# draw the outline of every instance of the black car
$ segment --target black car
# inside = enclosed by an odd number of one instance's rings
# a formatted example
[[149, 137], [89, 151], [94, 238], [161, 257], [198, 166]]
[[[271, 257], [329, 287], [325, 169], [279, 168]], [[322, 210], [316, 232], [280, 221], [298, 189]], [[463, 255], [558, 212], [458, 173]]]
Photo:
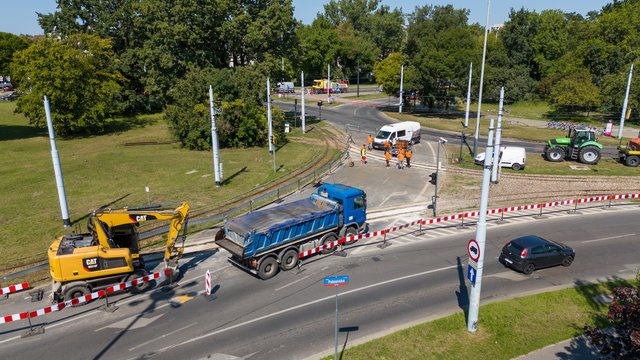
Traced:
[[527, 235], [512, 240], [504, 246], [500, 255], [499, 260], [502, 264], [506, 266], [522, 272], [528, 275], [537, 269], [559, 265], [565, 266], [570, 266], [575, 258], [575, 250], [568, 246], [554, 241], [545, 239], [535, 235]]

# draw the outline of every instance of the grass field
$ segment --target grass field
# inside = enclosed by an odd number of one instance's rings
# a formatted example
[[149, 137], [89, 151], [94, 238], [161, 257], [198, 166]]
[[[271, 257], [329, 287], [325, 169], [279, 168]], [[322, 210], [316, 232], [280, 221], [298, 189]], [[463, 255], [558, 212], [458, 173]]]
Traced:
[[[223, 149], [220, 154], [225, 180], [224, 186], [216, 188], [214, 179], [211, 152], [186, 151], [173, 142], [161, 115], [145, 116], [133, 119], [119, 119], [109, 126], [113, 129], [119, 129], [107, 135], [84, 138], [58, 139], [57, 144], [63, 173], [70, 216], [73, 226], [70, 230], [63, 228], [51, 157], [50, 141], [46, 132], [33, 130], [23, 116], [13, 114], [15, 103], [0, 101], [0, 165], [3, 175], [0, 179], [0, 192], [3, 202], [0, 212], [0, 254], [3, 260], [0, 268], [7, 269], [18, 264], [45, 257], [47, 248], [55, 236], [75, 230], [85, 231], [85, 217], [92, 210], [105, 205], [114, 208], [145, 205], [149, 202], [145, 188], [150, 187], [150, 202], [154, 204], [189, 201], [194, 211], [215, 210], [217, 205], [237, 195], [244, 194], [279, 177], [289, 174], [300, 166], [312, 164], [325, 149], [323, 123], [307, 126], [308, 132], [303, 138], [295, 128], [291, 135], [292, 141], [277, 150], [277, 176], [273, 171], [272, 157], [264, 148], [236, 149]], [[127, 146], [137, 142], [170, 142], [166, 144]]]
[[[476, 333], [472, 334], [467, 331], [465, 314], [461, 312], [393, 333], [387, 336], [347, 349], [342, 358], [355, 360], [362, 359], [394, 360], [401, 359], [485, 359], [489, 360], [510, 359], [581, 334], [581, 329], [588, 325], [607, 326], [605, 321], [608, 308], [593, 301], [593, 296], [606, 293], [619, 286], [639, 286], [637, 281], [619, 280], [602, 284], [583, 286], [491, 303], [481, 306], [479, 313], [479, 326]], [[332, 355], [324, 359], [333, 359]]]

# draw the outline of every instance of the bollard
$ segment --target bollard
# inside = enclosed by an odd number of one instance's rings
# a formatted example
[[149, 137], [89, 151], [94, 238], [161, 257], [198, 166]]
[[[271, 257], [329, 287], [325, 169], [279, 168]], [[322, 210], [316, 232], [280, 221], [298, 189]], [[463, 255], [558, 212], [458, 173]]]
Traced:
[[422, 234], [422, 225], [423, 223], [421, 219], [419, 222], [419, 229], [417, 233], [418, 236], [421, 236]]
[[392, 244], [387, 243], [387, 237], [388, 229], [385, 229], [384, 232], [383, 243], [379, 244], [377, 247], [381, 249], [383, 249], [391, 245]]
[[100, 310], [107, 312], [111, 312], [111, 313], [115, 312], [118, 308], [117, 306], [110, 304], [109, 305], [108, 294], [108, 289], [105, 289], [104, 291], [106, 304], [100, 307]]
[[32, 336], [40, 334], [44, 334], [45, 330], [44, 326], [43, 325], [35, 327], [32, 325], [31, 318], [31, 312], [27, 312], [27, 317], [29, 325], [29, 329], [24, 332], [21, 336], [21, 338], [29, 337]]

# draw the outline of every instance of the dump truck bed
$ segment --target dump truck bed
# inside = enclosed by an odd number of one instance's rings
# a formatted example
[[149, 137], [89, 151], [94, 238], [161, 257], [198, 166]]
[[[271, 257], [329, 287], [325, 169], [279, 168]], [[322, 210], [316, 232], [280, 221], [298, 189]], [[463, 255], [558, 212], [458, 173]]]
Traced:
[[252, 257], [262, 252], [300, 240], [311, 237], [326, 230], [336, 228], [339, 222], [339, 205], [333, 201], [314, 194], [310, 199], [305, 199], [250, 213], [228, 220], [225, 226], [225, 238], [216, 240], [217, 244], [241, 259]]

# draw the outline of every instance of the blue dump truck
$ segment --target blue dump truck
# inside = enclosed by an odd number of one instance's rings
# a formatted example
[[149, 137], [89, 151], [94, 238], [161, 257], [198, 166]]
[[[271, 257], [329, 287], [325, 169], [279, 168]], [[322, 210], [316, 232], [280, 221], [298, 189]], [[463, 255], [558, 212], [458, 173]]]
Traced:
[[[275, 276], [280, 269], [285, 271], [295, 268], [298, 264], [300, 252], [308, 250], [347, 236], [359, 234], [366, 229], [366, 195], [362, 190], [340, 184], [323, 184], [308, 198], [249, 213], [226, 221], [224, 226], [216, 235], [215, 243], [232, 254], [229, 261], [265, 280]], [[323, 251], [326, 255], [336, 249], [334, 247]]]

